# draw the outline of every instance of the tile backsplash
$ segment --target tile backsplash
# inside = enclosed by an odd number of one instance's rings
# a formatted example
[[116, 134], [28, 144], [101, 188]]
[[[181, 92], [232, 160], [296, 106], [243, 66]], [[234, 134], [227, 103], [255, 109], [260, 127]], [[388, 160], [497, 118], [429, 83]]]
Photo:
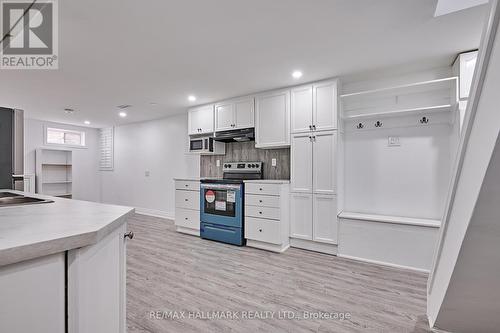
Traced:
[[[222, 164], [229, 162], [246, 162], [259, 161], [263, 162], [263, 179], [290, 179], [290, 148], [270, 149], [259, 149], [255, 148], [255, 141], [249, 141], [247, 142], [236, 142], [226, 143], [226, 154], [216, 156], [202, 155], [200, 159], [200, 169], [201, 177], [223, 177]], [[276, 168], [271, 165], [273, 157], [277, 162]], [[215, 161], [220, 160], [220, 165], [218, 168]]]

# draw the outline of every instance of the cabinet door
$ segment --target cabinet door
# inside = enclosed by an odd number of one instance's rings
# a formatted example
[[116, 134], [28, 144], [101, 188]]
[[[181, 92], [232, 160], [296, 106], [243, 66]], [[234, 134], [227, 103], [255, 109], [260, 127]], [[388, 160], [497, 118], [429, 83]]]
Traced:
[[326, 130], [337, 129], [337, 81], [329, 81], [313, 85], [313, 125], [315, 126], [315, 130]]
[[250, 98], [244, 99], [235, 102], [234, 107], [235, 120], [233, 128], [235, 129], [246, 128], [250, 128], [254, 127], [254, 97]]
[[231, 101], [227, 103], [215, 105], [215, 131], [221, 131], [234, 129], [235, 123], [234, 109], [234, 105]]
[[291, 191], [295, 192], [312, 193], [313, 151], [312, 142], [310, 133], [292, 134], [291, 151]]
[[291, 92], [291, 133], [297, 133], [310, 131], [313, 124], [313, 90], [311, 85], [294, 88]]
[[312, 173], [313, 177], [313, 189], [314, 193], [323, 194], [336, 194], [336, 162], [337, 140], [337, 131], [329, 131], [327, 132], [317, 132], [313, 134], [313, 169]]
[[209, 133], [213, 132], [214, 128], [214, 114], [213, 105], [208, 105], [189, 110], [188, 116], [188, 120], [189, 134], [191, 135]]
[[313, 221], [312, 206], [312, 194], [300, 193], [290, 193], [290, 237], [304, 239], [308, 240], [312, 240]]
[[289, 90], [285, 90], [256, 96], [256, 126], [255, 130], [256, 136], [256, 148], [274, 148], [290, 146], [290, 94]]
[[81, 333], [93, 332], [122, 333], [126, 332], [125, 317], [126, 292], [125, 288], [126, 272], [126, 245], [124, 237], [126, 230], [126, 223], [95, 244], [68, 252], [68, 332]]
[[315, 241], [333, 244], [338, 244], [337, 237], [338, 230], [337, 213], [337, 196], [329, 195], [325, 195], [313, 194], [313, 240]]

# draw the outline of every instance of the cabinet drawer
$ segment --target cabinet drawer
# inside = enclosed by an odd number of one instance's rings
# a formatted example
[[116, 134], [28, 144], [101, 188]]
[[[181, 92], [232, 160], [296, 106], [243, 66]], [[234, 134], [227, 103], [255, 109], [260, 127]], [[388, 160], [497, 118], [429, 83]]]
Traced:
[[200, 183], [199, 181], [181, 180], [176, 180], [175, 183], [175, 189], [178, 190], [184, 190], [199, 191], [200, 189]]
[[267, 207], [249, 206], [245, 205], [245, 216], [248, 216], [261, 218], [279, 220], [280, 218], [280, 209], [278, 208], [271, 207]]
[[196, 210], [199, 211], [200, 201], [200, 196], [199, 192], [195, 191], [190, 191], [176, 190], [175, 197], [175, 204], [176, 208], [180, 208]]
[[177, 208], [175, 212], [175, 225], [192, 229], [199, 230], [200, 228], [200, 215], [199, 211], [185, 209], [181, 209]]
[[245, 192], [251, 194], [256, 194], [273, 195], [278, 196], [280, 193], [280, 185], [278, 184], [274, 184], [252, 183], [246, 183], [245, 186]]
[[279, 208], [280, 206], [280, 197], [276, 196], [262, 195], [246, 194], [245, 197], [245, 203], [246, 205], [263, 207], [272, 207]]
[[269, 243], [278, 244], [282, 243], [281, 237], [280, 222], [276, 221], [256, 218], [248, 217], [245, 220], [245, 238], [258, 241]]

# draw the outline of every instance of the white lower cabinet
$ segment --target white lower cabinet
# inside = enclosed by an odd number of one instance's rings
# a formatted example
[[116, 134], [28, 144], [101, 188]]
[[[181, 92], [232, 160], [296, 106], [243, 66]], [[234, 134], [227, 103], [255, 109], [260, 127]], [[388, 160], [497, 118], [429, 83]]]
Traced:
[[175, 219], [176, 231], [198, 236], [200, 235], [200, 181], [196, 180], [182, 179], [175, 179]]
[[288, 181], [265, 182], [250, 181], [245, 183], [245, 237], [249, 246], [276, 252], [284, 252], [289, 246], [289, 207], [288, 203], [289, 191], [289, 185]]
[[290, 193], [291, 212], [290, 221], [290, 228], [291, 246], [321, 252], [332, 254], [336, 254], [336, 250], [338, 242], [337, 237], [338, 232], [337, 211], [337, 196], [324, 194], [298, 193]]
[[96, 244], [74, 250], [68, 251], [68, 333], [126, 333], [126, 239], [127, 224], [125, 223]]

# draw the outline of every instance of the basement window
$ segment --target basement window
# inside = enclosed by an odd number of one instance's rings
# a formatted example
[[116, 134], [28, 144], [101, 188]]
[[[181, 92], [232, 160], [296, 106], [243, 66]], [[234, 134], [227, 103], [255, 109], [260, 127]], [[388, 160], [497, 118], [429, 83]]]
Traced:
[[73, 147], [85, 147], [85, 131], [80, 131], [63, 129], [47, 127], [45, 134], [45, 143], [50, 144]]

